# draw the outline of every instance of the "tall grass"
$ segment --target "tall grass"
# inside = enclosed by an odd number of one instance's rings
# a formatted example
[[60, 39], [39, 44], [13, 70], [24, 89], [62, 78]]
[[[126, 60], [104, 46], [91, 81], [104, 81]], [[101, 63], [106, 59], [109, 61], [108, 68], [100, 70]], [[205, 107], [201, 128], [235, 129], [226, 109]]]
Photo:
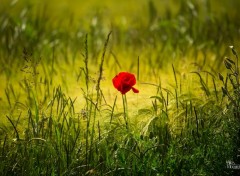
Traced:
[[[230, 21], [236, 12], [216, 14], [210, 2], [200, 1], [192, 2], [178, 1], [178, 8], [171, 6], [161, 14], [156, 1], [149, 1], [146, 7], [148, 13], [144, 19], [138, 14], [139, 23], [133, 23], [134, 18], [129, 18], [130, 22], [125, 25], [113, 20], [109, 29], [106, 26], [104, 13], [95, 13], [91, 25], [88, 18], [81, 20], [82, 24], [78, 25], [73, 19], [68, 21], [68, 26], [59, 19], [55, 20], [44, 11], [35, 11], [30, 2], [25, 8], [22, 3], [12, 4], [4, 3], [4, 8], [0, 7], [0, 77], [2, 81], [0, 87], [0, 155], [0, 175], [189, 175], [234, 175], [234, 171], [226, 167], [226, 160], [232, 160], [238, 164], [239, 136], [239, 72], [238, 49], [231, 47], [233, 58], [223, 58], [230, 53], [226, 45], [231, 42], [235, 44], [238, 37], [239, 21]], [[111, 79], [115, 73], [124, 69], [136, 73], [138, 85], [141, 89], [138, 98], [129, 93], [119, 102], [117, 94], [112, 91]], [[218, 3], [225, 4], [222, 0]]]

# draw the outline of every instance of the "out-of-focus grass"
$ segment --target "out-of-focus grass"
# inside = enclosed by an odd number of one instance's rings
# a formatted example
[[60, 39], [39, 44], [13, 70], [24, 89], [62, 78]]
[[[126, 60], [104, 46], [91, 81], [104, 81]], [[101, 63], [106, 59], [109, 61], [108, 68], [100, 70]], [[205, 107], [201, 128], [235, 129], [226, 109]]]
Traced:
[[[226, 51], [227, 45], [237, 44], [239, 33], [239, 23], [236, 18], [238, 2], [232, 1], [227, 3], [223, 1], [214, 1], [210, 2], [204, 1], [189, 2], [181, 1], [137, 1], [123, 1], [116, 3], [112, 1], [75, 1], [69, 2], [65, 1], [48, 3], [44, 1], [3, 1], [1, 8], [1, 76], [1, 101], [5, 110], [5, 89], [14, 84], [14, 89], [21, 90], [17, 82], [24, 84], [24, 80], [38, 80], [40, 89], [39, 94], [45, 93], [45, 85], [48, 90], [60, 84], [73, 97], [79, 96], [82, 87], [81, 74], [81, 67], [83, 67], [82, 56], [84, 52], [84, 34], [89, 33], [88, 45], [89, 53], [89, 68], [91, 75], [91, 85], [93, 89], [98, 75], [95, 67], [99, 62], [106, 34], [111, 30], [113, 32], [104, 64], [104, 76], [103, 85], [107, 96], [111, 105], [117, 92], [110, 87], [112, 77], [121, 70], [126, 70], [137, 73], [137, 57], [141, 62], [139, 66], [140, 76], [137, 86], [141, 89], [138, 99], [138, 106], [144, 106], [142, 99], [151, 95], [155, 88], [146, 83], [154, 83], [169, 87], [173, 86], [174, 76], [165, 76], [172, 74], [172, 63], [175, 67], [177, 76], [182, 80], [195, 80], [181, 84], [182, 89], [192, 90], [195, 86], [190, 86], [198, 80], [197, 76], [190, 72], [195, 71], [202, 72], [206, 75], [205, 71], [216, 73], [221, 70], [222, 61]], [[32, 55], [30, 64], [24, 60], [22, 52], [25, 47]], [[38, 73], [35, 77], [27, 71], [32, 70], [39, 59], [39, 63], [37, 67]], [[134, 94], [129, 94], [130, 103], [133, 95], [134, 102]], [[20, 93], [19, 100], [25, 96]], [[22, 70], [25, 66], [29, 66], [26, 70]]]
[[[234, 99], [238, 100], [238, 93], [228, 88], [229, 73], [224, 81], [220, 81], [218, 77], [219, 72], [226, 76], [223, 61], [225, 56], [230, 54], [229, 45], [235, 45], [237, 49], [240, 27], [237, 14], [239, 2], [235, 1], [155, 1], [134, 0], [116, 2], [108, 0], [102, 1], [91, 0], [83, 1], [9, 1], [3, 0], [0, 9], [0, 93], [0, 170], [2, 175], [129, 175], [133, 174], [138, 175], [196, 175], [233, 174], [225, 166], [226, 159], [235, 159], [238, 148], [237, 139], [238, 123], [234, 117], [238, 108], [226, 100], [226, 95], [222, 93], [221, 86], [225, 88]], [[124, 116], [121, 95], [113, 88], [111, 80], [120, 71], [134, 72], [137, 78], [137, 87], [140, 91], [139, 95], [128, 91], [127, 96], [129, 122], [129, 130], [125, 129]]]
[[[236, 43], [236, 39], [239, 35], [239, 25], [236, 19], [236, 9], [238, 2], [233, 1], [227, 3], [223, 1], [215, 1], [211, 2], [203, 1], [190, 2], [180, 1], [137, 1], [122, 1], [117, 3], [110, 1], [97, 2], [93, 1], [75, 1], [69, 2], [65, 1], [48, 3], [44, 1], [39, 2], [35, 1], [3, 1], [1, 8], [1, 74], [1, 80], [5, 83], [1, 84], [2, 108], [6, 111], [5, 89], [8, 89], [9, 85], [14, 85], [14, 89], [21, 90], [17, 100], [24, 98], [24, 94], [17, 82], [24, 86], [24, 80], [28, 80], [32, 84], [33, 79], [37, 79], [39, 83], [39, 97], [48, 90], [60, 84], [71, 96], [76, 97], [81, 94], [82, 83], [81, 78], [83, 74], [80, 69], [83, 65], [84, 39], [86, 33], [89, 33], [89, 70], [91, 74], [91, 86], [93, 90], [98, 74], [96, 66], [100, 59], [105, 36], [111, 29], [113, 33], [110, 43], [109, 51], [106, 56], [104, 68], [104, 77], [103, 84], [107, 102], [112, 105], [117, 92], [110, 87], [112, 77], [121, 70], [126, 70], [137, 73], [137, 60], [139, 56], [140, 64], [139, 68], [140, 76], [137, 86], [141, 89], [136, 103], [134, 94], [129, 93], [128, 97], [129, 101], [141, 108], [145, 105], [146, 98], [152, 95], [156, 88], [148, 84], [153, 82], [157, 85], [161, 83], [167, 89], [173, 87], [174, 77], [165, 75], [172, 75], [172, 63], [175, 67], [177, 76], [183, 81], [181, 86], [182, 90], [192, 90], [199, 87], [197, 75], [190, 73], [194, 71], [202, 72], [209, 71], [215, 74], [220, 70], [227, 45]], [[24, 48], [33, 53], [31, 64], [25, 61], [22, 54]], [[35, 78], [28, 70], [39, 61], [37, 68], [38, 72]], [[81, 100], [76, 100], [80, 110]], [[29, 66], [26, 70], [22, 70], [25, 66]], [[45, 95], [42, 101], [46, 101]], [[117, 99], [119, 105], [121, 101]]]

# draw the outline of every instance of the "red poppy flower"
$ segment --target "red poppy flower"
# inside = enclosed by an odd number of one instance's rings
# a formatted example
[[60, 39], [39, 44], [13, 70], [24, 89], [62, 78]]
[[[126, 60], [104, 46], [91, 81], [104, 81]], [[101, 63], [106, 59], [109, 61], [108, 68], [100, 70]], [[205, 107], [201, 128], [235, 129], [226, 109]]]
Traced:
[[132, 89], [134, 93], [139, 93], [139, 90], [133, 87], [136, 83], [136, 79], [134, 75], [130, 73], [126, 72], [120, 72], [119, 74], [115, 76], [112, 80], [114, 87], [123, 94], [125, 94], [130, 90]]

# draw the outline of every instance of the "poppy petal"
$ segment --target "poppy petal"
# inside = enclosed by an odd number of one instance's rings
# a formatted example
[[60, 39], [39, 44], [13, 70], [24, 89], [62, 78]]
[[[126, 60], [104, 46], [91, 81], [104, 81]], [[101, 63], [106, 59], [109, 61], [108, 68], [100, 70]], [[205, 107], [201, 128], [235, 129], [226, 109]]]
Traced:
[[133, 86], [136, 84], [136, 79], [134, 75], [135, 74], [133, 74], [126, 72], [121, 72], [115, 76], [112, 80], [112, 82], [115, 88], [123, 94], [125, 94], [130, 90], [131, 90], [132, 88], [133, 92], [137, 93], [140, 91], [132, 87]]
[[132, 91], [135, 93], [139, 93], [139, 90], [133, 87], [132, 86]]

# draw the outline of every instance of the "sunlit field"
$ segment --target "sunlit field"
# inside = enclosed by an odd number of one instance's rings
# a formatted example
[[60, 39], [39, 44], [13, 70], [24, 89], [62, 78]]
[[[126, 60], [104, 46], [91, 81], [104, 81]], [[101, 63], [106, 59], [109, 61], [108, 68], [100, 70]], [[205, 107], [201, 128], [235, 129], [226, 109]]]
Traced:
[[239, 56], [240, 21], [239, 17], [240, 1], [232, 0], [198, 0], [194, 1], [174, 0], [139, 0], [117, 1], [105, 0], [101, 1], [93, 0], [56, 1], [2, 0], [0, 7], [0, 170], [0, 176], [19, 175], [25, 176], [42, 175], [134, 175], [138, 176], [203, 175], [240, 175], [240, 93]]

